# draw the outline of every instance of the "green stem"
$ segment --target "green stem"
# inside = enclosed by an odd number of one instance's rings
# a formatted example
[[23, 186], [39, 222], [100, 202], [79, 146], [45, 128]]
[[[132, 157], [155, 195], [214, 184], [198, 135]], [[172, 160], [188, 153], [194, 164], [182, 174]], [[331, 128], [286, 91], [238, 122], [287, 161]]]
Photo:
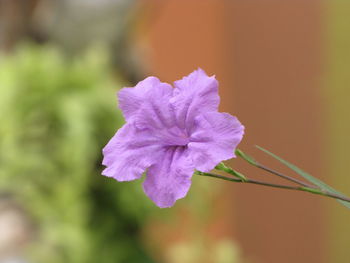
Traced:
[[305, 187], [312, 188], [313, 188], [313, 186], [309, 184], [303, 182], [299, 180], [283, 174], [274, 170], [271, 169], [259, 163], [257, 163], [256, 167], [263, 170], [275, 175], [276, 175], [282, 178], [295, 183]]
[[311, 193], [337, 199], [344, 201], [350, 202], [350, 198], [349, 198], [335, 194], [312, 187], [298, 186], [292, 186], [282, 185], [264, 182], [256, 180], [250, 179], [242, 180], [234, 178], [224, 176], [216, 174], [210, 173], [197, 172], [197, 174], [201, 175], [202, 176], [206, 176], [220, 179], [233, 182], [240, 183], [244, 183], [260, 185], [269, 187], [286, 189], [291, 190], [302, 191]]

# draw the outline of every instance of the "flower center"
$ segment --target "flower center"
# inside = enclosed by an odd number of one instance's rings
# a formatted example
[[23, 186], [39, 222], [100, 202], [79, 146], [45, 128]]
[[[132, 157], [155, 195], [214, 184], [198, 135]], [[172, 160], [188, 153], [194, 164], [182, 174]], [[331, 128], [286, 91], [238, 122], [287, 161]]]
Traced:
[[190, 138], [186, 135], [184, 134], [180, 136], [175, 139], [174, 142], [176, 142], [176, 145], [181, 146], [185, 146], [190, 142]]
[[185, 131], [183, 131], [177, 127], [172, 127], [174, 128], [169, 129], [164, 133], [161, 134], [161, 137], [164, 144], [170, 146], [185, 146], [190, 142], [190, 138]]

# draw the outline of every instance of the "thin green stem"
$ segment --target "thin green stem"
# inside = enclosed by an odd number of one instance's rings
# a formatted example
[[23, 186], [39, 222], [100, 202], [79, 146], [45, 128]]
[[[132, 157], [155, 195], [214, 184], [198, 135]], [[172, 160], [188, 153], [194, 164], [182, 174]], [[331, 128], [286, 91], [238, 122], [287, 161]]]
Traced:
[[286, 189], [291, 190], [302, 191], [311, 193], [341, 200], [345, 201], [350, 202], [350, 198], [349, 198], [335, 194], [325, 191], [319, 189], [314, 187], [298, 186], [292, 186], [284, 185], [269, 183], [251, 179], [247, 179], [244, 181], [239, 179], [233, 178], [211, 173], [205, 173], [200, 172], [196, 173], [202, 176], [206, 176], [220, 179], [233, 182], [240, 183], [244, 183], [260, 185], [269, 187]]
[[257, 168], [261, 169], [270, 173], [278, 176], [284, 179], [295, 183], [305, 187], [311, 188], [315, 187], [311, 185], [303, 182], [299, 180], [283, 174], [267, 167], [257, 162], [256, 165]]

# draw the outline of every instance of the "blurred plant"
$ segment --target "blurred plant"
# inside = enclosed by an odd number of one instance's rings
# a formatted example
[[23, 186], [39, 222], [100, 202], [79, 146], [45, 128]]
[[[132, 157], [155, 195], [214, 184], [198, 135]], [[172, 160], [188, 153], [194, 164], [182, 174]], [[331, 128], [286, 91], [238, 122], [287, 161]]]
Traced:
[[27, 250], [26, 258], [34, 262], [70, 263], [89, 262], [151, 262], [140, 244], [137, 234], [152, 204], [143, 198], [141, 187], [136, 187], [138, 183], [132, 183], [127, 187], [114, 183], [105, 183], [111, 179], [100, 176], [100, 159], [101, 145], [105, 144], [116, 128], [122, 124], [121, 114], [116, 114], [115, 95], [114, 87], [122, 86], [119, 79], [112, 79], [108, 66], [107, 53], [101, 48], [90, 50], [84, 57], [72, 59], [64, 58], [55, 48], [26, 45], [18, 48], [12, 56], [0, 57], [0, 122], [0, 192], [8, 194], [24, 209], [35, 224], [35, 235]]
[[185, 242], [178, 243], [169, 248], [167, 256], [167, 262], [172, 263], [195, 263], [200, 262], [223, 263], [242, 263], [247, 261], [243, 260], [242, 257], [241, 252], [233, 240], [225, 239], [215, 241], [213, 240], [209, 242], [203, 239], [196, 239]]

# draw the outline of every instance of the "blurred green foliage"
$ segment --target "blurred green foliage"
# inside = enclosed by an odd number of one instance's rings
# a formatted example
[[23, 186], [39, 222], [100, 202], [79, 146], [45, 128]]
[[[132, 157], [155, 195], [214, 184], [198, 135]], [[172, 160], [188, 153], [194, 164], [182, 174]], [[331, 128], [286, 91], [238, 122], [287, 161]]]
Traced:
[[236, 243], [229, 239], [215, 240], [207, 240], [202, 237], [196, 237], [194, 239], [174, 244], [167, 252], [167, 262], [174, 263], [196, 263], [201, 262], [224, 263], [245, 263], [250, 262], [242, 257], [241, 252], [238, 247]]
[[27, 251], [27, 258], [33, 262], [68, 263], [95, 262], [152, 262], [145, 252], [139, 240], [138, 235], [147, 214], [153, 206], [144, 196], [138, 182], [121, 185], [112, 179], [101, 176], [101, 150], [122, 123], [122, 118], [116, 107], [115, 87], [121, 87], [124, 83], [112, 76], [108, 62], [108, 54], [101, 48], [92, 49], [85, 56], [77, 58], [65, 58], [56, 48], [28, 45], [20, 47], [13, 54], [0, 57], [0, 192], [9, 194], [25, 209], [35, 226], [34, 237]]
[[[327, 144], [326, 147], [325, 156], [327, 173], [334, 187], [345, 193], [349, 193], [350, 185], [349, 168], [350, 126], [349, 117], [350, 107], [349, 103], [350, 89], [350, 76], [349, 72], [350, 60], [350, 54], [349, 50], [350, 40], [349, 30], [350, 16], [350, 1], [338, 0], [328, 2], [326, 12], [327, 30], [325, 35], [327, 40], [326, 46], [328, 47], [326, 55], [327, 56], [326, 75], [324, 85], [323, 95], [326, 107], [325, 112], [325, 117], [327, 125], [324, 126], [326, 136], [325, 140]], [[350, 213], [345, 209], [334, 205], [329, 207], [330, 222], [329, 235], [329, 244], [330, 249], [329, 262], [340, 263], [349, 261], [349, 254], [350, 232], [349, 227]]]

